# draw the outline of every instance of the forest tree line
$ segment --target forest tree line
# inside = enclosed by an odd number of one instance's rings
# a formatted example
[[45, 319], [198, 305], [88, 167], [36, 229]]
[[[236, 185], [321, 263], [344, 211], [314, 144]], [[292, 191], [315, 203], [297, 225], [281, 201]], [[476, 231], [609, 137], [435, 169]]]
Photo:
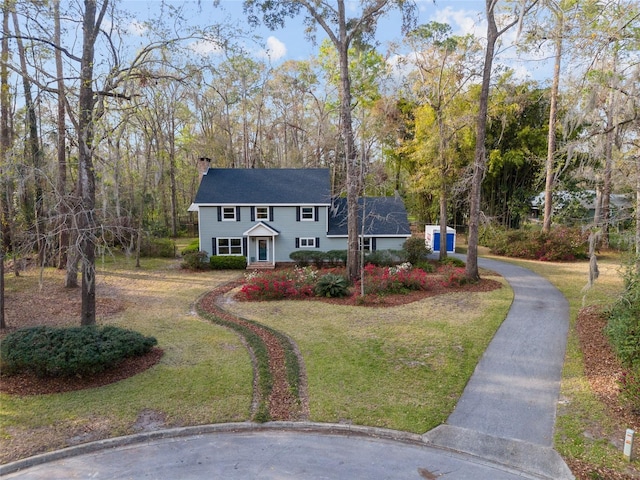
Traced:
[[[187, 210], [198, 188], [198, 159], [208, 157], [216, 168], [330, 168], [335, 195], [401, 195], [414, 222], [466, 225], [485, 221], [516, 229], [528, 218], [533, 198], [545, 191], [544, 229], [555, 222], [582, 222], [552, 209], [552, 192], [594, 191], [597, 207], [593, 226], [601, 228], [606, 242], [611, 212], [610, 193], [628, 193], [637, 207], [640, 194], [640, 6], [632, 0], [486, 0], [487, 39], [455, 33], [450, 25], [436, 22], [416, 24], [412, 1], [370, 0], [361, 2], [360, 23], [345, 21], [343, 0], [318, 3], [336, 14], [324, 23], [321, 10], [304, 1], [246, 1], [247, 24], [284, 25], [290, 15], [305, 15], [328, 34], [309, 59], [278, 62], [251, 53], [246, 44], [247, 33], [230, 21], [208, 22], [195, 2], [181, 9], [162, 3], [135, 38], [125, 30], [132, 17], [119, 1], [45, 2], [2, 0], [0, 154], [2, 255], [37, 258], [38, 264], [67, 269], [66, 286], [77, 286], [79, 273], [88, 278], [87, 294], [91, 299], [96, 246], [118, 247], [135, 254], [146, 236], [176, 236], [193, 233], [195, 218]], [[507, 30], [516, 35], [518, 52], [524, 58], [548, 55], [556, 68], [547, 78], [535, 80], [518, 75], [508, 64], [491, 62]], [[393, 44], [376, 44], [373, 37], [381, 13], [398, 8], [405, 14], [401, 38]], [[635, 228], [635, 246], [640, 244], [637, 208], [626, 226]], [[472, 184], [478, 184], [480, 203], [473, 213]], [[91, 324], [91, 301], [83, 313]]]

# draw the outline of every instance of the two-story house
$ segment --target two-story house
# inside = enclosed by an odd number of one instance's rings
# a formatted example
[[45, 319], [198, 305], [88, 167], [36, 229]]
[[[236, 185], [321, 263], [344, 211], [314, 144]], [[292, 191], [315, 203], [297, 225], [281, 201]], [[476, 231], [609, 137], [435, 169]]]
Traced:
[[[297, 250], [308, 249], [323, 251], [347, 249], [346, 199], [331, 197], [330, 169], [240, 169], [208, 168], [203, 173], [200, 185], [190, 210], [198, 212], [200, 249], [211, 255], [240, 255], [246, 257], [248, 265], [269, 264], [274, 266], [278, 262], [290, 262], [290, 253]], [[365, 212], [363, 225], [361, 215], [358, 223], [362, 228], [361, 243], [366, 250], [400, 249], [405, 240], [411, 236], [406, 210], [400, 197], [369, 197], [360, 199], [360, 215]]]

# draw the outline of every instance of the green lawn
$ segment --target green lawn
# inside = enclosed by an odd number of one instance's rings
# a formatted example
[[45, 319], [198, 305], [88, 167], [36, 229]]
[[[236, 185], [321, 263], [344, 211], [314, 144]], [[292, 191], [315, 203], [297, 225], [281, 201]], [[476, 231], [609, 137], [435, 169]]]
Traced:
[[[98, 265], [98, 296], [119, 298], [127, 308], [117, 315], [97, 321], [136, 330], [156, 337], [165, 354], [160, 363], [146, 372], [118, 383], [95, 389], [61, 394], [19, 397], [0, 394], [0, 461], [5, 462], [43, 451], [60, 448], [69, 444], [136, 432], [136, 421], [149, 415], [161, 421], [159, 426], [180, 426], [245, 420], [249, 415], [252, 398], [252, 369], [249, 355], [238, 337], [227, 330], [200, 319], [193, 311], [193, 301], [217, 284], [238, 276], [237, 272], [208, 273], [190, 273], [176, 268], [176, 262], [164, 260], [143, 261], [143, 269], [135, 269], [132, 264], [121, 258]], [[38, 290], [38, 271], [27, 271], [18, 278], [7, 276], [8, 303], [15, 288]], [[62, 282], [62, 274], [54, 270], [46, 270], [43, 281]]]
[[467, 293], [449, 294], [425, 299], [408, 305], [389, 308], [338, 306], [320, 302], [299, 301], [239, 302], [229, 307], [231, 311], [246, 318], [261, 322], [290, 336], [298, 344], [305, 362], [308, 377], [311, 420], [321, 422], [345, 422], [422, 433], [444, 422], [452, 410], [479, 358], [507, 313], [512, 300], [512, 290], [505, 285], [502, 289], [487, 293]]
[[[165, 354], [159, 365], [138, 376], [94, 390], [30, 397], [0, 396], [0, 459], [3, 463], [34, 454], [100, 438], [132, 433], [140, 429], [140, 419], [151, 418], [157, 422], [147, 428], [156, 428], [247, 420], [250, 416], [253, 377], [249, 355], [237, 335], [196, 316], [192, 305], [204, 292], [237, 276], [238, 272], [187, 272], [178, 268], [176, 260], [143, 260], [142, 268], [135, 269], [133, 259], [107, 257], [98, 264], [98, 297], [117, 298], [127, 309], [100, 322], [131, 328], [156, 337]], [[379, 426], [422, 433], [446, 420], [482, 352], [508, 311], [513, 295], [507, 286], [494, 292], [444, 295], [395, 308], [346, 307], [317, 302], [238, 303], [232, 308], [291, 336], [300, 346], [307, 369], [312, 420]], [[16, 290], [37, 291], [39, 272], [30, 270], [18, 278], [7, 276], [8, 303]], [[42, 276], [43, 282], [62, 282], [62, 273], [47, 269]]]

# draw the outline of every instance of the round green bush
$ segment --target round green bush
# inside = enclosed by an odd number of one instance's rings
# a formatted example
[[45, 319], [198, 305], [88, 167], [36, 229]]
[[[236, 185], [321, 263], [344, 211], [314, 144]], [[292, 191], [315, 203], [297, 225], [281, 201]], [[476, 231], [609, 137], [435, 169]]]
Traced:
[[182, 268], [193, 270], [206, 270], [211, 268], [211, 266], [207, 252], [201, 251], [194, 252], [189, 252], [183, 255]]
[[403, 247], [406, 257], [406, 261], [410, 262], [412, 265], [416, 265], [427, 260], [428, 256], [431, 252], [429, 248], [426, 245], [425, 239], [422, 237], [416, 237], [414, 236], [409, 238], [404, 242]]
[[315, 287], [315, 292], [317, 296], [333, 298], [339, 298], [347, 296], [349, 294], [348, 289], [348, 282], [346, 278], [340, 275], [329, 273], [319, 278], [319, 279]]
[[42, 326], [17, 330], [7, 335], [0, 346], [0, 366], [3, 372], [9, 375], [24, 372], [31, 372], [40, 377], [86, 376], [96, 374], [116, 365], [127, 357], [140, 356], [150, 351], [157, 341], [154, 337], [146, 337], [137, 332], [112, 326], [99, 327], [89, 326], [63, 328]]

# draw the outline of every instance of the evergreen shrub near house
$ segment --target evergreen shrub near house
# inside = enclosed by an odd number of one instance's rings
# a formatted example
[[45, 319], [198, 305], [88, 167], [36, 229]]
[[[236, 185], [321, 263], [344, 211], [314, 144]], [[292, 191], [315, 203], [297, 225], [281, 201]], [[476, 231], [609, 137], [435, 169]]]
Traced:
[[246, 269], [247, 264], [245, 256], [229, 256], [224, 255], [220, 256], [211, 256], [209, 260], [210, 267], [215, 270], [240, 269]]
[[341, 298], [349, 295], [349, 283], [344, 276], [332, 273], [328, 273], [328, 274], [321, 276], [318, 280], [315, 286], [315, 294], [318, 296], [332, 298]]
[[620, 382], [622, 395], [632, 410], [640, 412], [640, 274], [634, 271], [632, 266], [625, 275], [625, 291], [619, 300], [613, 305], [608, 313], [608, 322], [606, 330], [614, 350], [626, 370]]
[[365, 257], [365, 264], [371, 264], [380, 267], [390, 267], [397, 264], [401, 263], [404, 259], [404, 251], [390, 250], [374, 250], [376, 251], [366, 252]]
[[200, 239], [196, 239], [192, 241], [181, 251], [182, 256], [186, 255], [190, 253], [194, 253], [200, 251], [199, 240]]
[[289, 258], [294, 261], [297, 265], [301, 267], [305, 267], [311, 264], [315, 264], [318, 268], [322, 268], [326, 258], [326, 253], [321, 251], [313, 250], [297, 250], [290, 253]]
[[415, 266], [416, 265], [426, 262], [431, 251], [427, 246], [424, 238], [420, 237], [412, 236], [403, 243], [403, 249], [405, 253], [405, 260]]
[[3, 373], [10, 375], [29, 371], [39, 377], [60, 377], [93, 375], [115, 366], [126, 358], [146, 354], [158, 341], [153, 337], [146, 337], [137, 332], [112, 326], [99, 327], [95, 326], [70, 327], [66, 328], [40, 326], [16, 330], [5, 337], [0, 347], [0, 365]]
[[181, 264], [182, 268], [193, 270], [207, 270], [211, 268], [211, 264], [209, 260], [209, 256], [207, 252], [201, 251], [196, 251], [194, 252], [183, 253], [183, 259]]
[[331, 250], [325, 253], [325, 259], [329, 265], [334, 267], [339, 266], [346, 266], [348, 254], [347, 250]]

